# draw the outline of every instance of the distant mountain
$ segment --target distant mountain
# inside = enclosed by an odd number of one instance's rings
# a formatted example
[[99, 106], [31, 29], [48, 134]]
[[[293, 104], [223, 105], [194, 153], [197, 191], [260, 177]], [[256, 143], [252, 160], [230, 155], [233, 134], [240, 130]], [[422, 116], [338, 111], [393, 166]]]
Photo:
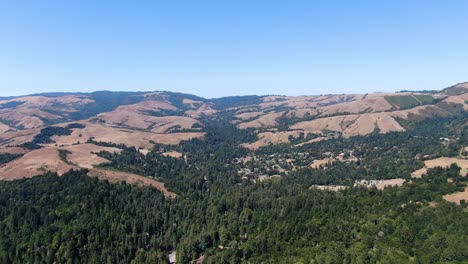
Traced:
[[[188, 94], [168, 92], [121, 92], [101, 91], [90, 93], [48, 93], [10, 98], [0, 100], [0, 148], [20, 147], [40, 150], [65, 148], [72, 153], [77, 150], [75, 146], [88, 142], [90, 149], [99, 150], [92, 146], [99, 142], [108, 146], [119, 146], [134, 147], [146, 153], [156, 145], [176, 145], [183, 140], [189, 140], [195, 138], [204, 138], [206, 122], [229, 122], [238, 128], [251, 131], [256, 135], [256, 140], [241, 144], [246, 148], [255, 149], [272, 144], [295, 142], [314, 142], [340, 136], [346, 137], [405, 130], [402, 122], [428, 118], [449, 116], [468, 110], [468, 83], [461, 83], [434, 93], [402, 92], [392, 94], [386, 93], [326, 95], [304, 96], [237, 96], [212, 99], [208, 99]], [[37, 163], [30, 174], [38, 174]], [[92, 158], [94, 154], [85, 154]]]
[[462, 95], [468, 92], [468, 82], [463, 82], [465, 83], [460, 83], [442, 90], [441, 93], [447, 95], [452, 95], [450, 96], [457, 95]]

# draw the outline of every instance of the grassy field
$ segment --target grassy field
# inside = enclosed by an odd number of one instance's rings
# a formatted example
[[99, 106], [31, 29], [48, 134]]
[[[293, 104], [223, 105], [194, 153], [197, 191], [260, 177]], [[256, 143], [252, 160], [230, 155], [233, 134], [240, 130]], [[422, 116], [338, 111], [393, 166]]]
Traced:
[[423, 94], [420, 94], [416, 95], [401, 95], [389, 96], [385, 96], [386, 101], [396, 108], [401, 109], [412, 107], [416, 106], [430, 103], [434, 100], [432, 96]]

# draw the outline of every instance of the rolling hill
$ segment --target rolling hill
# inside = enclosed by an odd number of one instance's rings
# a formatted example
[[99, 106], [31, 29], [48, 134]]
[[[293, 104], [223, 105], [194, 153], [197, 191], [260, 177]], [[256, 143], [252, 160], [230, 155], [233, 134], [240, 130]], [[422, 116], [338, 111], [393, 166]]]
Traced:
[[[312, 259], [320, 263], [340, 263], [344, 257], [353, 263], [392, 259], [398, 264], [414, 260], [422, 263], [466, 260], [466, 215], [468, 156], [468, 83], [461, 83], [440, 91], [306, 96], [242, 96], [208, 99], [186, 94], [166, 92], [103, 92], [70, 94], [58, 93], [22, 96], [0, 100], [0, 225], [0, 258], [2, 262], [33, 262], [39, 258], [64, 263], [72, 256], [87, 262], [168, 263], [176, 258], [178, 263], [304, 263]], [[447, 247], [440, 247], [441, 240]]]
[[[168, 92], [103, 92], [69, 94], [58, 93], [22, 96], [0, 100], [0, 149], [5, 152], [21, 149], [24, 156], [17, 160], [4, 165], [0, 169], [1, 179], [13, 179], [41, 174], [45, 170], [51, 170], [63, 173], [70, 168], [88, 168], [107, 161], [103, 158], [97, 159], [95, 153], [110, 147], [117, 151], [124, 147], [134, 147], [144, 154], [157, 145], [178, 145], [181, 141], [197, 138], [203, 139], [206, 132], [205, 126], [208, 120], [223, 120], [235, 125], [239, 129], [251, 131], [256, 135], [256, 140], [242, 143], [243, 146], [253, 150], [273, 144], [295, 142], [301, 145], [340, 136], [347, 137], [406, 130], [401, 123], [433, 117], [446, 117], [468, 110], [468, 83], [461, 83], [437, 92], [430, 93], [404, 92], [392, 94], [386, 93], [335, 95], [297, 96], [242, 96], [213, 99], [207, 99], [192, 95]], [[65, 151], [72, 157], [78, 155], [92, 163], [84, 163], [64, 162], [58, 153]]]

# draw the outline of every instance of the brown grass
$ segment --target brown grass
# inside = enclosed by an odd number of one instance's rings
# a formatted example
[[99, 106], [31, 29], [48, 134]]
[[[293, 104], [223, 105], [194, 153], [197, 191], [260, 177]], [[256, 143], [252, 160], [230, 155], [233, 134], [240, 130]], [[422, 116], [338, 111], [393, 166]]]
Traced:
[[40, 129], [36, 128], [35, 129], [19, 130], [17, 131], [7, 132], [0, 134], [0, 146], [4, 147], [8, 145], [13, 146], [17, 146], [22, 144], [28, 142], [32, 141], [33, 137], [39, 133]]
[[115, 110], [110, 112], [100, 114], [96, 116], [97, 119], [106, 121], [104, 122], [115, 126], [148, 130], [158, 133], [167, 133], [171, 128], [178, 127], [181, 129], [191, 129], [193, 125], [199, 123], [197, 120], [190, 117], [180, 116], [166, 116], [160, 117], [148, 115], [147, 111], [174, 110], [179, 110], [176, 107], [166, 102], [154, 101], [144, 101], [136, 104], [120, 106]]
[[[76, 106], [81, 106], [93, 101], [91, 99], [79, 96], [48, 97], [40, 96], [27, 96], [23, 97], [7, 100], [1, 100], [0, 104], [16, 101], [24, 102], [24, 103], [14, 108], [9, 108], [0, 110], [0, 118], [11, 122], [13, 126], [27, 128], [25, 129], [42, 127], [46, 124], [40, 119], [58, 119], [64, 116], [54, 114], [41, 110], [45, 108], [56, 110], [66, 113], [76, 111]], [[55, 106], [58, 104], [60, 105], [59, 107]]]
[[248, 112], [244, 113], [241, 113], [234, 116], [237, 118], [243, 120], [249, 120], [253, 118], [256, 118], [263, 114], [263, 112]]
[[93, 144], [78, 144], [80, 145], [75, 145], [63, 147], [58, 148], [70, 151], [72, 153], [67, 155], [67, 160], [72, 163], [82, 168], [86, 168], [90, 169], [97, 165], [109, 162], [108, 160], [98, 156], [95, 153], [102, 151], [107, 151], [113, 153], [115, 152], [120, 154], [121, 150], [117, 148], [107, 147], [98, 146]]
[[55, 136], [51, 138], [59, 145], [71, 145], [80, 142], [86, 142], [88, 138], [93, 137], [97, 141], [110, 142], [118, 144], [124, 144], [128, 146], [133, 146], [137, 148], [143, 148], [150, 149], [154, 146], [150, 141], [162, 144], [178, 144], [183, 140], [188, 140], [194, 138], [202, 138], [205, 133], [199, 132], [176, 133], [164, 134], [154, 133], [142, 131], [113, 127], [106, 124], [96, 123], [87, 121], [83, 122], [78, 122], [85, 125], [86, 127], [82, 129], [73, 129], [72, 135], [64, 136]]
[[202, 104], [198, 109], [185, 111], [184, 115], [187, 116], [194, 118], [198, 118], [204, 115], [210, 116], [216, 113], [218, 111], [213, 109], [212, 108], [209, 104]]
[[24, 154], [28, 152], [29, 151], [25, 149], [20, 147], [7, 147], [5, 148], [0, 148], [0, 153], [18, 154]]
[[303, 118], [307, 115], [311, 116], [315, 116], [319, 114], [319, 110], [318, 109], [308, 108], [303, 108], [305, 109], [291, 110], [286, 114], [286, 117], [290, 118], [292, 117]]
[[460, 201], [463, 200], [468, 201], [468, 188], [465, 188], [464, 191], [451, 194], [444, 195], [443, 198], [447, 201], [455, 203], [459, 205], [460, 205]]
[[319, 138], [315, 138], [305, 142], [297, 144], [296, 146], [302, 146], [304, 145], [313, 143], [318, 142], [324, 140], [328, 139], [326, 138], [328, 137], [317, 137]]
[[[164, 184], [153, 179], [148, 178], [133, 174], [115, 171], [106, 170], [94, 168], [95, 165], [101, 164], [109, 161], [94, 154], [92, 154], [101, 151], [120, 152], [120, 149], [97, 146], [92, 144], [77, 145], [62, 147], [58, 147], [50, 146], [28, 152], [23, 156], [0, 167], [0, 180], [14, 180], [24, 178], [28, 178], [40, 175], [47, 171], [57, 172], [60, 176], [72, 169], [78, 169], [85, 168], [90, 169], [89, 176], [96, 176], [102, 179], [107, 179], [112, 182], [125, 181], [130, 184], [135, 184], [153, 187], [163, 192], [166, 197], [175, 197], [175, 194], [169, 191], [165, 188]], [[69, 150], [71, 153], [66, 156], [66, 162], [59, 157], [59, 149]], [[1, 151], [19, 152], [20, 148], [6, 148]]]
[[267, 146], [271, 144], [286, 143], [290, 142], [289, 141], [289, 136], [298, 137], [300, 133], [300, 131], [286, 131], [282, 132], [263, 132], [258, 134], [258, 138], [260, 139], [255, 142], [246, 144], [243, 144], [244, 147], [254, 150], [264, 146]]
[[284, 112], [273, 112], [275, 113], [270, 113], [263, 115], [256, 119], [249, 122], [242, 123], [237, 126], [241, 129], [250, 128], [261, 128], [272, 127], [276, 125], [277, 125], [276, 119], [282, 116]]
[[330, 162], [334, 161], [334, 159], [328, 158], [325, 159], [315, 160], [309, 165], [311, 168], [319, 168], [321, 166], [328, 164]]
[[183, 104], [188, 105], [193, 108], [197, 108], [198, 105], [202, 105], [203, 103], [202, 101], [198, 101], [185, 98], [182, 101]]
[[466, 159], [455, 158], [443, 157], [424, 161], [425, 166], [422, 168], [412, 173], [411, 176], [415, 178], [419, 178], [423, 175], [427, 173], [427, 169], [430, 168], [439, 167], [437, 166], [444, 167], [449, 167], [451, 164], [456, 163], [461, 169], [460, 174], [461, 176], [465, 176], [468, 172], [468, 160]]
[[155, 117], [149, 120], [146, 121], [149, 122], [154, 122], [153, 125], [155, 127], [151, 128], [152, 133], [153, 132], [158, 133], [165, 133], [169, 132], [172, 128], [175, 128], [183, 130], [186, 129], [190, 129], [192, 128], [194, 124], [201, 124], [195, 119], [190, 117], [178, 116], [166, 116], [162, 117]]
[[[242, 129], [247, 128], [274, 128], [277, 124], [276, 119], [286, 112], [270, 112], [274, 107], [283, 106], [292, 109], [285, 113], [287, 117], [295, 116], [301, 119], [307, 113], [313, 116], [319, 115], [324, 117], [309, 121], [298, 122], [289, 128], [291, 130], [302, 130], [309, 133], [319, 133], [325, 130], [340, 132], [346, 137], [358, 135], [366, 135], [371, 133], [378, 129], [380, 133], [386, 133], [394, 131], [404, 131], [404, 129], [395, 119], [396, 117], [406, 119], [413, 117], [417, 117], [424, 118], [438, 116], [447, 116], [449, 113], [445, 110], [435, 105], [425, 105], [403, 110], [391, 111], [392, 107], [384, 97], [391, 93], [376, 93], [363, 95], [356, 94], [342, 95], [304, 96], [295, 96], [291, 97], [281, 96], [269, 96], [262, 99], [263, 103], [258, 104], [255, 109], [251, 106], [239, 107], [237, 117], [242, 120], [246, 120], [247, 122], [238, 121], [237, 126]], [[463, 95], [447, 97], [444, 101], [461, 104], [468, 110], [468, 93]], [[339, 113], [347, 113], [342, 115], [327, 117], [327, 115], [334, 115]], [[262, 114], [262, 112], [268, 112], [267, 114]]]
[[0, 111], [0, 118], [8, 121], [12, 123], [13, 125], [18, 127], [21, 126], [27, 129], [32, 128], [42, 127], [44, 124], [40, 118], [55, 119], [61, 116], [52, 115], [44, 112], [38, 109], [7, 109]]
[[19, 98], [15, 98], [7, 100], [0, 100], [0, 105], [8, 102], [17, 101], [26, 102], [19, 107], [37, 107], [52, 106], [56, 104], [75, 105], [73, 104], [83, 105], [94, 101], [92, 99], [81, 96], [68, 95], [68, 96], [55, 97], [35, 96], [24, 96]]
[[376, 186], [378, 188], [376, 189], [382, 190], [386, 187], [395, 186], [402, 186], [406, 181], [407, 180], [400, 178], [398, 178], [396, 179], [382, 180], [378, 182]]
[[25, 154], [25, 155], [6, 164], [0, 168], [0, 180], [12, 180], [24, 178], [28, 178], [42, 174], [46, 171], [51, 171], [56, 172], [60, 175], [72, 169], [77, 169], [77, 166], [72, 166], [64, 162], [59, 158], [58, 154], [58, 150], [55, 148], [44, 148], [38, 149]]
[[329, 115], [339, 113], [345, 113], [343, 112], [354, 114], [358, 114], [364, 112], [364, 111], [379, 112], [390, 110], [392, 107], [385, 99], [384, 97], [375, 97], [373, 98], [368, 98], [361, 100], [354, 101], [335, 104], [327, 106], [320, 108], [322, 115]]
[[[0, 179], [12, 180], [22, 178], [28, 178], [42, 174], [46, 171], [56, 172], [61, 175], [71, 169], [88, 168], [92, 168], [96, 165], [108, 162], [109, 161], [96, 155], [99, 151], [120, 152], [121, 149], [98, 146], [91, 144], [82, 144], [76, 145], [62, 147], [48, 146], [35, 150], [26, 153], [26, 150], [19, 148], [5, 148], [0, 150], [10, 153], [24, 153], [23, 156], [8, 163], [3, 165], [0, 169]], [[58, 150], [62, 149], [71, 152], [71, 153], [67, 155], [66, 162], [60, 159]]]
[[2, 123], [0, 123], [0, 134], [5, 132], [9, 130], [10, 128], [9, 126]]
[[454, 103], [463, 105], [464, 110], [468, 110], [468, 93], [466, 93], [461, 95], [455, 96], [451, 96], [444, 99], [444, 101], [450, 103]]
[[173, 198], [177, 196], [175, 193], [171, 192], [165, 187], [164, 183], [158, 181], [150, 178], [130, 173], [100, 169], [92, 169], [88, 172], [88, 176], [94, 177], [98, 177], [100, 179], [105, 179], [111, 182], [119, 182], [124, 181], [129, 184], [136, 184], [140, 186], [149, 186], [157, 189], [163, 193], [166, 198]]
[[283, 100], [287, 98], [287, 96], [267, 96], [262, 98], [262, 101], [266, 103], [269, 102], [274, 102], [279, 100]]
[[366, 135], [371, 133], [376, 129], [380, 129], [381, 134], [391, 131], [405, 131], [388, 113], [370, 113], [368, 114], [336, 116], [317, 119], [310, 121], [299, 122], [289, 128], [295, 130], [299, 129], [309, 133], [320, 133], [325, 130], [329, 130], [338, 132], [342, 132], [344, 136]]

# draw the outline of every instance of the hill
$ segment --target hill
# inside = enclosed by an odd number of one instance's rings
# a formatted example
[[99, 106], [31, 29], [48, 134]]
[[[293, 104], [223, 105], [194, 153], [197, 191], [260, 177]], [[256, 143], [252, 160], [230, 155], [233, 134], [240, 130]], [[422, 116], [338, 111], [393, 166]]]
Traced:
[[[413, 92], [336, 95], [298, 96], [241, 96], [212, 99], [207, 99], [187, 94], [167, 92], [115, 92], [105, 91], [90, 93], [51, 93], [17, 97], [0, 100], [0, 148], [22, 147], [26, 149], [34, 149], [34, 155], [26, 155], [20, 160], [38, 169], [45, 167], [54, 168], [52, 163], [59, 162], [58, 157], [47, 159], [47, 163], [33, 162], [37, 159], [27, 160], [29, 156], [47, 156], [59, 149], [66, 149], [73, 154], [77, 151], [75, 146], [85, 144], [90, 147], [88, 152], [80, 150], [81, 155], [87, 155], [89, 159], [93, 158], [92, 150], [96, 150], [96, 144], [103, 144], [113, 147], [134, 147], [145, 153], [160, 145], [176, 145], [185, 140], [204, 137], [208, 120], [220, 120], [234, 124], [237, 128], [253, 132], [258, 139], [240, 143], [245, 147], [254, 150], [271, 144], [284, 143], [306, 144], [338, 137], [343, 137], [405, 131], [404, 123], [428, 118], [453, 116], [468, 109], [468, 90], [466, 82], [430, 94]], [[16, 175], [4, 175], [3, 178], [16, 178]], [[37, 174], [29, 173], [22, 176]], [[23, 163], [16, 163], [21, 167]]]
[[179, 263], [306, 263], [312, 260], [317, 263], [384, 263], [390, 259], [397, 263], [456, 263], [468, 260], [467, 225], [468, 98], [463, 83], [438, 92], [424, 93], [412, 92], [336, 95], [296, 96], [247, 96], [207, 99], [185, 94], [165, 92], [99, 92], [88, 94], [46, 94], [9, 98], [0, 101], [1, 128], [0, 141], [0, 263], [64, 262], [117, 263], [166, 263], [176, 258]]

